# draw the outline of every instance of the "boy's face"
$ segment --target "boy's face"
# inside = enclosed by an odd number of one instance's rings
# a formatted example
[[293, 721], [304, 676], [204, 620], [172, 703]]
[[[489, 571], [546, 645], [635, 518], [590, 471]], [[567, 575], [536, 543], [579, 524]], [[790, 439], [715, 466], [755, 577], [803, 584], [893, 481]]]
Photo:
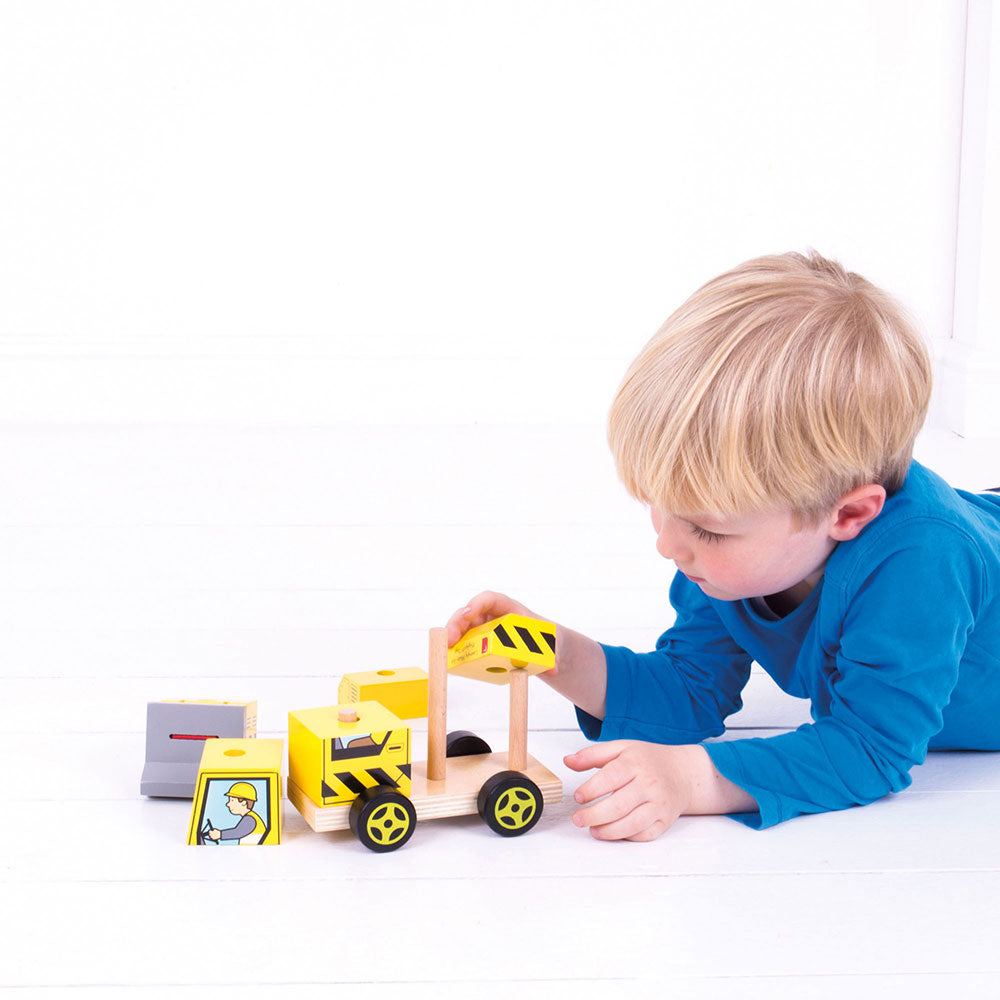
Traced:
[[712, 598], [731, 601], [754, 597], [766, 597], [791, 591], [791, 597], [801, 600], [818, 581], [826, 562], [836, 545], [829, 532], [830, 524], [825, 520], [816, 526], [797, 531], [791, 511], [757, 513], [724, 520], [696, 514], [668, 515], [654, 509], [651, 513], [659, 553], [676, 564], [678, 569]]

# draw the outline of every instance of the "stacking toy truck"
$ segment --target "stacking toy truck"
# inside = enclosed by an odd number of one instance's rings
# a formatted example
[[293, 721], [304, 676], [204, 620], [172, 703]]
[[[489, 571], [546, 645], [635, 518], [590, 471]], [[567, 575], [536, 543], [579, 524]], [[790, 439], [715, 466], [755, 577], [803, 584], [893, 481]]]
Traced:
[[[443, 629], [431, 629], [429, 641], [427, 761], [411, 762], [409, 728], [380, 703], [369, 701], [290, 712], [288, 797], [315, 832], [350, 829], [367, 848], [380, 853], [396, 850], [410, 839], [417, 820], [478, 813], [495, 832], [506, 837], [520, 836], [538, 823], [544, 804], [561, 800], [561, 780], [527, 753], [527, 688], [529, 675], [551, 669], [555, 661], [555, 626], [518, 615], [508, 615], [471, 630], [449, 651]], [[483, 740], [466, 731], [446, 733], [447, 675], [451, 673], [510, 687], [510, 735], [508, 752], [493, 753]]]

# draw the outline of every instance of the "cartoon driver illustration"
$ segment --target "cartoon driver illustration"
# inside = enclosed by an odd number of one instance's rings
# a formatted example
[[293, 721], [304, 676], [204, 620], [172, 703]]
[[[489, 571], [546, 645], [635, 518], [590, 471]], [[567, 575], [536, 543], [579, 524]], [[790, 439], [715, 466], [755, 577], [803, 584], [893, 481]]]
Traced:
[[267, 829], [266, 825], [261, 818], [254, 810], [257, 798], [257, 792], [249, 782], [235, 782], [227, 792], [227, 807], [231, 814], [240, 818], [233, 827], [226, 829], [209, 829], [204, 836], [213, 841], [237, 841], [241, 845], [258, 845]]

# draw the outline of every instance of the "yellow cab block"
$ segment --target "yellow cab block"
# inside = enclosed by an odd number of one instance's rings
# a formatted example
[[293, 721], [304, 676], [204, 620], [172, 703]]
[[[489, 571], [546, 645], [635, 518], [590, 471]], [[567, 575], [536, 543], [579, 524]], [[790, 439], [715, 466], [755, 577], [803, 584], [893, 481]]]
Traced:
[[[289, 780], [318, 807], [351, 803], [365, 788], [388, 784], [407, 796], [411, 790], [410, 727], [404, 725], [396, 715], [374, 700], [293, 711], [289, 713]], [[356, 721], [345, 721], [353, 715]]]
[[428, 700], [428, 673], [420, 667], [349, 673], [344, 675], [338, 688], [338, 700], [342, 703], [376, 701], [402, 719], [427, 717]]
[[202, 846], [268, 845], [280, 843], [282, 790], [281, 779], [283, 744], [281, 739], [219, 739], [206, 740], [196, 781], [187, 844]]
[[532, 675], [552, 669], [555, 665], [556, 630], [554, 624], [514, 614], [508, 614], [470, 630], [448, 651], [447, 664], [449, 673], [502, 685], [509, 683], [512, 669], [521, 669]]

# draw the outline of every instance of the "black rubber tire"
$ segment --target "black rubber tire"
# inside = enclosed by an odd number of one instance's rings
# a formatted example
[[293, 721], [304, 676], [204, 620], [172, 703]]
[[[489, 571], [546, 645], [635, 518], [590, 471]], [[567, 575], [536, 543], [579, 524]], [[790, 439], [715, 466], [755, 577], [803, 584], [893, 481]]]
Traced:
[[450, 758], [454, 757], [478, 755], [492, 753], [491, 748], [487, 742], [471, 732], [462, 730], [448, 733], [446, 739], [446, 757]]
[[411, 838], [416, 825], [416, 811], [410, 799], [390, 786], [383, 785], [365, 789], [351, 805], [349, 815], [350, 828], [361, 843], [371, 851], [385, 853], [399, 849]]
[[483, 785], [479, 793], [477, 803], [480, 816], [495, 833], [507, 837], [519, 836], [529, 831], [540, 819], [543, 809], [542, 795], [537, 785], [529, 778], [520, 772], [507, 770], [491, 776]]

